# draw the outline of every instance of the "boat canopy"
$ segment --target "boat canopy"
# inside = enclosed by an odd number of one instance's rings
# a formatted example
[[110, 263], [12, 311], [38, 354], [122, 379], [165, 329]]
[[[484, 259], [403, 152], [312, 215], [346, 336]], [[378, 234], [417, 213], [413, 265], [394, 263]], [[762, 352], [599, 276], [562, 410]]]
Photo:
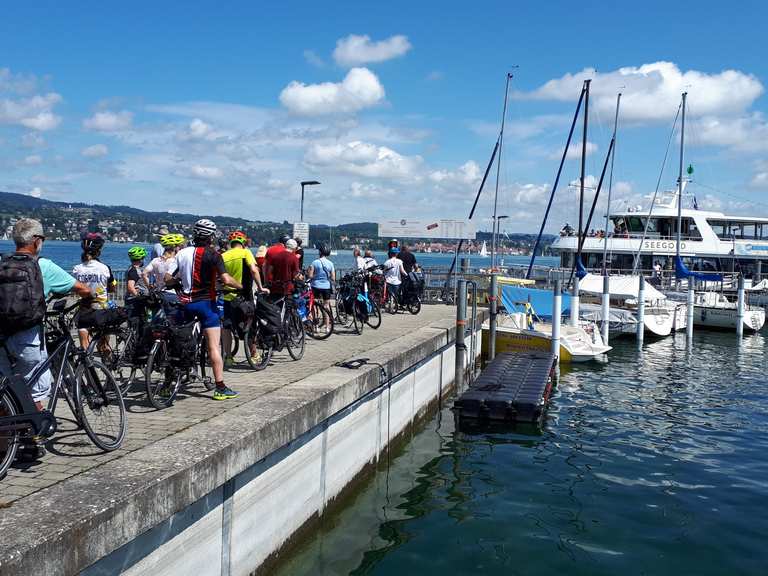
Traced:
[[[612, 296], [625, 299], [638, 297], [639, 287], [639, 276], [629, 275], [617, 275], [615, 276], [609, 276], [609, 291]], [[580, 280], [579, 289], [583, 292], [598, 294], [602, 294], [603, 290], [603, 277], [592, 274], [588, 274]], [[644, 301], [649, 302], [665, 299], [667, 297], [648, 282], [646, 282], [644, 288]]]
[[[551, 318], [553, 313], [553, 292], [548, 290], [537, 289], [506, 285], [501, 286], [501, 297], [502, 303], [507, 312], [526, 312], [526, 303], [530, 302], [534, 312], [541, 318]], [[570, 295], [564, 293], [562, 297], [561, 312], [563, 315], [570, 311]]]

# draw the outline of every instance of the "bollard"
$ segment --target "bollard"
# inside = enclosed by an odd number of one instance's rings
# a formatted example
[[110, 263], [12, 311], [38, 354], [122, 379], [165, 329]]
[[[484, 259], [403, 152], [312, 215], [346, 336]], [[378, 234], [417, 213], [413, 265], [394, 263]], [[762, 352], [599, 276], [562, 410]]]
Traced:
[[496, 273], [492, 273], [490, 281], [489, 299], [490, 309], [489, 332], [489, 345], [488, 360], [490, 361], [495, 358], [495, 343], [497, 322], [498, 304], [498, 292], [497, 279], [498, 277]]
[[645, 304], [644, 298], [645, 284], [644, 276], [640, 273], [639, 278], [638, 302], [637, 307], [637, 318], [636, 335], [638, 343], [642, 345], [644, 338], [644, 326]]
[[762, 262], [761, 260], [757, 260], [756, 265], [756, 270], [755, 275], [753, 281], [753, 286], [760, 282], [762, 278]]
[[553, 293], [552, 331], [552, 352], [559, 361], [560, 355], [560, 339], [562, 298], [561, 291], [562, 282], [559, 278], [555, 280], [555, 285]]
[[687, 317], [686, 334], [688, 339], [692, 340], [693, 335], [694, 321], [694, 288], [693, 283], [689, 277], [688, 281], [687, 304]]
[[578, 276], [574, 276], [572, 289], [571, 302], [570, 325], [575, 327], [579, 325], [580, 307], [580, 299], [579, 295], [580, 287], [580, 281]]
[[745, 285], [744, 278], [741, 274], [738, 279], [737, 314], [737, 325], [736, 330], [738, 338], [742, 338], [743, 336], [745, 309]]
[[609, 276], [604, 276], [603, 279], [602, 308], [602, 325], [601, 333], [602, 339], [605, 345], [608, 345], [609, 341], [610, 309], [610, 281]]
[[466, 354], [467, 350], [465, 342], [465, 331], [467, 320], [467, 281], [462, 279], [458, 281], [457, 315], [456, 324], [456, 337], [455, 346], [456, 350], [455, 357], [455, 381], [458, 392], [463, 390], [466, 361]]
[[461, 257], [459, 266], [460, 268], [460, 273], [465, 274], [469, 272], [470, 263], [470, 259], [466, 257]]

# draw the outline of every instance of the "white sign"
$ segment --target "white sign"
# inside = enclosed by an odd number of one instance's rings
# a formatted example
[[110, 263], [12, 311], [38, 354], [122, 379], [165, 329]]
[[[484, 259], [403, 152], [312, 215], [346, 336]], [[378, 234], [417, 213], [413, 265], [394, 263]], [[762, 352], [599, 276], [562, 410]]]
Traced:
[[309, 242], [309, 223], [298, 222], [293, 224], [293, 238], [302, 240], [304, 246], [308, 246]]
[[735, 249], [735, 254], [741, 256], [764, 256], [768, 255], [768, 244], [762, 243], [763, 244], [748, 243], [746, 244], [736, 243], [734, 247]]
[[[647, 251], [652, 251], [656, 253], [661, 252], [667, 252], [672, 253], [676, 252], [676, 241], [672, 240], [645, 240], [642, 247], [642, 250]], [[685, 242], [680, 242], [680, 251], [682, 252], [686, 250], [687, 246]]]
[[417, 220], [402, 219], [379, 222], [378, 227], [378, 237], [411, 238], [465, 239], [476, 239], [476, 231], [473, 223], [469, 221], [445, 219], [435, 220]]

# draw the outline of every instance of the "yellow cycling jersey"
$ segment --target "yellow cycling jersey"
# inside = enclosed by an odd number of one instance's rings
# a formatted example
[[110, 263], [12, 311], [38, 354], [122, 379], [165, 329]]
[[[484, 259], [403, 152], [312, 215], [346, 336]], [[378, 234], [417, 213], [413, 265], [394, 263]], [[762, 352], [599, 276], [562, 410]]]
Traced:
[[[243, 280], [243, 259], [249, 267], [255, 263], [255, 258], [250, 250], [243, 247], [236, 247], [225, 251], [222, 255], [226, 272], [238, 282], [242, 284]], [[226, 288], [227, 292], [223, 296], [224, 300], [231, 301], [237, 296], [237, 291]]]

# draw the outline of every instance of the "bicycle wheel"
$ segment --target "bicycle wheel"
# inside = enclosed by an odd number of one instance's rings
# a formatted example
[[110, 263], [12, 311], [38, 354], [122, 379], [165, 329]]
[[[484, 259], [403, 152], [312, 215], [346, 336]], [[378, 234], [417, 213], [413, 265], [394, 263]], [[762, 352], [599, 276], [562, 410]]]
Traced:
[[351, 319], [349, 315], [346, 310], [345, 300], [342, 298], [338, 298], [340, 299], [335, 300], [335, 322], [337, 325], [347, 327]]
[[127, 428], [126, 413], [122, 395], [118, 386], [111, 374], [101, 362], [94, 360], [89, 360], [76, 368], [76, 398], [81, 414], [83, 427], [86, 433], [95, 445], [105, 451], [112, 451], [120, 447], [124, 439]]
[[253, 370], [258, 371], [262, 370], [267, 367], [272, 355], [273, 350], [271, 346], [266, 344], [258, 328], [251, 326], [246, 331], [243, 341], [243, 346], [246, 359]]
[[75, 421], [79, 428], [83, 428], [82, 416], [78, 407], [76, 397], [76, 387], [74, 378], [67, 378], [67, 374], [74, 376], [69, 367], [64, 368], [71, 371], [63, 373], [59, 390], [60, 396], [63, 396], [66, 401]]
[[305, 349], [305, 332], [303, 324], [296, 310], [293, 308], [286, 312], [286, 317], [283, 328], [286, 336], [286, 346], [292, 359], [296, 361], [300, 360], [303, 356]]
[[[19, 431], [14, 429], [4, 430], [0, 427], [0, 481], [6, 474], [8, 469], [13, 462], [19, 445]], [[0, 395], [0, 417], [8, 417], [17, 415], [17, 410], [12, 396], [9, 391], [5, 390]]]
[[363, 318], [359, 312], [358, 307], [363, 304], [356, 299], [353, 306], [353, 310], [351, 315], [353, 320], [352, 324], [353, 330], [356, 334], [360, 335], [362, 334], [365, 323]]
[[421, 310], [421, 302], [419, 298], [415, 298], [414, 302], [409, 303], [407, 307], [408, 311], [413, 315], [418, 315]]
[[316, 301], [307, 319], [304, 324], [308, 335], [312, 338], [318, 340], [325, 340], [333, 333], [333, 319], [330, 313], [322, 303]]
[[153, 406], [158, 409], [162, 409], [166, 408], [172, 404], [176, 379], [174, 375], [175, 370], [169, 365], [166, 344], [164, 340], [159, 340], [154, 343], [147, 360], [145, 371], [145, 383], [148, 399]]
[[377, 329], [381, 326], [382, 318], [381, 311], [378, 305], [375, 300], [369, 300], [368, 307], [368, 318], [366, 322], [372, 329]]
[[398, 310], [398, 305], [397, 300], [395, 296], [392, 292], [388, 292], [387, 294], [385, 306], [386, 311], [390, 314], [396, 314]]

